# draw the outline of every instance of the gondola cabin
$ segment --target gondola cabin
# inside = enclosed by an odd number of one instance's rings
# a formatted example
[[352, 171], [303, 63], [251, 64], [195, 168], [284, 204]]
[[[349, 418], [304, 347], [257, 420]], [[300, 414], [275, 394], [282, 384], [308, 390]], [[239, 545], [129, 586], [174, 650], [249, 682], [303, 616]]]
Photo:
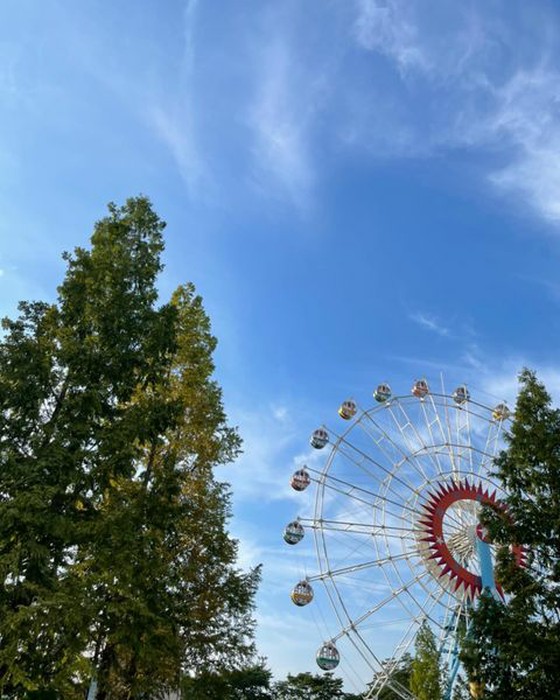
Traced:
[[452, 395], [453, 400], [456, 404], [461, 405], [468, 401], [470, 398], [470, 394], [465, 386], [460, 386], [455, 389]]
[[429, 388], [426, 380], [422, 379], [416, 381], [413, 386], [411, 391], [413, 395], [418, 398], [423, 399], [429, 392]]
[[311, 586], [305, 579], [296, 584], [291, 593], [291, 599], [294, 604], [299, 607], [302, 607], [310, 603], [313, 599], [314, 594]]
[[322, 449], [328, 443], [329, 439], [327, 431], [323, 428], [319, 428], [314, 431], [310, 439], [310, 443], [313, 448], [318, 449]]
[[308, 471], [304, 468], [297, 470], [293, 475], [291, 479], [291, 487], [295, 490], [299, 492], [304, 491], [310, 484], [311, 480]]
[[335, 645], [331, 642], [324, 643], [317, 653], [316, 660], [317, 664], [322, 670], [329, 671], [337, 667], [340, 661], [340, 655]]
[[339, 416], [345, 420], [349, 420], [354, 417], [357, 411], [357, 407], [355, 401], [350, 399], [343, 402], [339, 408], [338, 411]]
[[380, 403], [383, 403], [387, 401], [391, 398], [392, 394], [391, 388], [388, 384], [382, 383], [377, 388], [373, 393], [375, 400]]
[[492, 415], [495, 421], [502, 421], [507, 419], [511, 414], [510, 410], [505, 403], [499, 403], [493, 410]]
[[305, 533], [302, 525], [297, 521], [291, 521], [286, 527], [284, 531], [283, 537], [286, 543], [293, 545], [298, 544], [303, 538]]

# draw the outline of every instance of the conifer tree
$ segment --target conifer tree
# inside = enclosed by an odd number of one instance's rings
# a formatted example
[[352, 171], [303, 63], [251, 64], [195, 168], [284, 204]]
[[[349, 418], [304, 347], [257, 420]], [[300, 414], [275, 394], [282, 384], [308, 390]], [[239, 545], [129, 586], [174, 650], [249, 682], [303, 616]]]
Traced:
[[427, 622], [423, 622], [418, 631], [415, 641], [415, 656], [411, 663], [410, 688], [415, 697], [419, 700], [442, 700], [442, 674], [439, 651], [435, 637]]
[[68, 266], [55, 303], [21, 302], [17, 319], [4, 319], [0, 352], [0, 696], [14, 698], [49, 689], [64, 698], [82, 698], [90, 675], [98, 676], [98, 699], [118, 700], [178, 687], [182, 671], [234, 667], [253, 654], [251, 613], [259, 572], [241, 573], [235, 568], [236, 544], [226, 533], [230, 511], [228, 487], [214, 479], [213, 467], [233, 460], [240, 450], [240, 436], [227, 424], [219, 385], [212, 379], [215, 342], [201, 299], [190, 284], [179, 288], [168, 303], [157, 306], [156, 276], [162, 270], [163, 224], [143, 196], [118, 207], [110, 204], [109, 215], [96, 224], [89, 249], [79, 248], [65, 257]]
[[[560, 697], [560, 411], [552, 406], [551, 398], [534, 372], [524, 369], [520, 375], [520, 390], [511, 427], [506, 436], [507, 447], [496, 460], [495, 473], [506, 493], [507, 514], [485, 510], [483, 518], [494, 544], [499, 547], [495, 574], [507, 596], [504, 604], [484, 594], [473, 617], [473, 624], [466, 638], [462, 657], [471, 679], [484, 689], [483, 697], [504, 700]], [[523, 568], [517, 567], [511, 552], [512, 542], [525, 546], [528, 564]]]

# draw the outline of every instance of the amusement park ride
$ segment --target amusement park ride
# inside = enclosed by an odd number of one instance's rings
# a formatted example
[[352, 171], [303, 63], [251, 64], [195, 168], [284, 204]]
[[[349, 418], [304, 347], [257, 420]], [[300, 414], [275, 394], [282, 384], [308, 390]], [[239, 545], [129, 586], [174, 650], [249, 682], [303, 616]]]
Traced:
[[[343, 402], [337, 412], [344, 423], [337, 429], [323, 426], [312, 432], [311, 447], [328, 452], [321, 468], [315, 469], [303, 465], [292, 475], [291, 486], [300, 492], [315, 485], [315, 511], [286, 525], [283, 540], [297, 546], [311, 530], [314, 534], [318, 571], [295, 584], [290, 598], [300, 608], [313, 602], [315, 582], [322, 581], [334, 612], [338, 632], [320, 646], [315, 660], [322, 670], [336, 669], [341, 659], [338, 643], [348, 638], [373, 677], [366, 697], [373, 700], [387, 687], [404, 700], [414, 700], [410, 691], [395, 680], [394, 673], [405, 654], [413, 649], [416, 632], [426, 621], [437, 636], [447, 679], [444, 698], [450, 700], [459, 669], [459, 636], [468, 633], [471, 612], [484, 588], [497, 597], [504, 596], [499, 582], [494, 579], [492, 545], [478, 519], [481, 505], [490, 505], [507, 515], [499, 487], [490, 476], [493, 461], [502, 447], [504, 430], [511, 413], [504, 402], [490, 408], [472, 399], [466, 386], [460, 386], [451, 394], [433, 392], [424, 378], [414, 383], [410, 394], [394, 397], [388, 384], [381, 384], [374, 392], [375, 406], [363, 411], [352, 398]], [[520, 567], [524, 564], [524, 549], [513, 544], [512, 550]], [[483, 689], [471, 683], [471, 696], [479, 697]], [[382, 661], [389, 643], [392, 648], [389, 660]]]

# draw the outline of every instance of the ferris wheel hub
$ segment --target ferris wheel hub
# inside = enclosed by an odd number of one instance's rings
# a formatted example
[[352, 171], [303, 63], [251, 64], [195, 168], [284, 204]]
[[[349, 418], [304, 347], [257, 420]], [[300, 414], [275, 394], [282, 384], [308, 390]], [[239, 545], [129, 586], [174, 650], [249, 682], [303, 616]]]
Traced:
[[[491, 492], [483, 487], [482, 482], [472, 483], [467, 480], [452, 480], [438, 483], [437, 488], [429, 492], [422, 506], [423, 511], [416, 522], [416, 536], [419, 552], [425, 562], [428, 569], [438, 580], [441, 585], [461, 597], [472, 599], [481, 593], [483, 584], [478, 565], [477, 540], [488, 543], [488, 531], [479, 521], [480, 506], [489, 506], [498, 511], [505, 512], [507, 507], [496, 497], [496, 491]], [[524, 552], [522, 546], [516, 545], [511, 549], [519, 566], [524, 564]], [[497, 587], [498, 593], [503, 594], [498, 583]]]

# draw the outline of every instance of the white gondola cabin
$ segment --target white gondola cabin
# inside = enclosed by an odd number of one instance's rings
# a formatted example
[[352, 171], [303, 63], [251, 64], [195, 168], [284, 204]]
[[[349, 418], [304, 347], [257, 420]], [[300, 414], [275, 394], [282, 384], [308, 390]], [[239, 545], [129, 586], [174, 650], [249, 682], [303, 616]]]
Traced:
[[291, 487], [295, 490], [299, 492], [304, 491], [310, 484], [311, 480], [309, 474], [304, 465], [304, 467], [296, 471], [293, 475], [291, 479]]
[[470, 398], [470, 394], [465, 385], [456, 388], [452, 395], [453, 400], [456, 404], [461, 405], [468, 401]]
[[299, 607], [302, 607], [310, 603], [313, 599], [314, 595], [312, 587], [305, 579], [296, 584], [291, 593], [291, 599], [294, 604]]
[[429, 388], [427, 383], [425, 379], [420, 379], [415, 382], [411, 390], [412, 394], [418, 398], [423, 399], [429, 392]]
[[316, 660], [317, 664], [322, 670], [329, 671], [337, 667], [340, 661], [340, 655], [334, 643], [330, 642], [326, 642], [321, 647], [317, 653]]
[[345, 420], [349, 420], [354, 417], [357, 411], [357, 406], [354, 400], [348, 399], [342, 403], [338, 410], [339, 416]]
[[310, 443], [313, 448], [318, 449], [322, 449], [328, 443], [329, 439], [327, 431], [323, 428], [319, 428], [314, 431], [310, 439]]
[[381, 383], [376, 389], [373, 393], [374, 399], [380, 403], [383, 403], [389, 400], [392, 396], [392, 392], [390, 386], [385, 383]]
[[297, 544], [303, 539], [305, 532], [303, 526], [297, 521], [293, 521], [288, 524], [284, 530], [283, 538], [287, 544], [293, 545]]

